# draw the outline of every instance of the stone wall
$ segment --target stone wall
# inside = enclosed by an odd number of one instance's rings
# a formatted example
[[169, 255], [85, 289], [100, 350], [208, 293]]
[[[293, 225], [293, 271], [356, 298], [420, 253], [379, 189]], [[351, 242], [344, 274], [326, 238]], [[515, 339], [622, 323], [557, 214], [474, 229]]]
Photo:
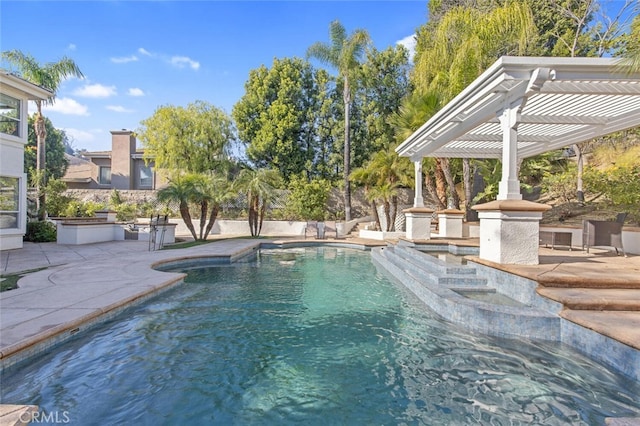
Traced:
[[[91, 201], [108, 205], [114, 190], [98, 189], [68, 189], [64, 194], [84, 202]], [[158, 209], [164, 207], [157, 202], [157, 190], [118, 190], [121, 199], [126, 203], [135, 204], [149, 203], [157, 205]], [[353, 218], [359, 218], [371, 215], [369, 202], [366, 200], [364, 192], [362, 188], [357, 188], [352, 191], [352, 214]], [[344, 219], [344, 211], [343, 194], [341, 190], [334, 189], [329, 198], [327, 209], [330, 214], [328, 220]], [[413, 189], [401, 189], [398, 195], [400, 208], [413, 205]], [[173, 210], [177, 211], [177, 205], [171, 206]]]
[[[108, 204], [113, 193], [113, 190], [89, 189], [67, 189], [64, 194], [84, 202], [90, 201], [99, 203]], [[157, 192], [156, 190], [117, 190], [122, 200], [127, 203], [136, 204], [148, 202], [155, 203], [157, 198], [156, 196]]]

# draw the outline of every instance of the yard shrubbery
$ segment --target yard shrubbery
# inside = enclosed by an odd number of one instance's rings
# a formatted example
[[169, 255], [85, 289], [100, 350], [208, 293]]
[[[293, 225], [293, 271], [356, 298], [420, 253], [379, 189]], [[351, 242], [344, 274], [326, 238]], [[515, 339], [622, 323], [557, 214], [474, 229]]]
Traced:
[[47, 221], [32, 221], [27, 223], [27, 231], [23, 239], [24, 241], [35, 242], [55, 242], [57, 239], [57, 232], [55, 224]]

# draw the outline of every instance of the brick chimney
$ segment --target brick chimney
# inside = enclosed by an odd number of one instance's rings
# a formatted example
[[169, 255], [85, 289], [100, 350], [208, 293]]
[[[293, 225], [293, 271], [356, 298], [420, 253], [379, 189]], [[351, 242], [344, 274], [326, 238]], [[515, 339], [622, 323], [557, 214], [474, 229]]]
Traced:
[[136, 151], [136, 139], [132, 131], [123, 129], [118, 131], [111, 131], [112, 137], [111, 181], [113, 189], [129, 189], [133, 188], [132, 178], [133, 172], [133, 161], [132, 156]]

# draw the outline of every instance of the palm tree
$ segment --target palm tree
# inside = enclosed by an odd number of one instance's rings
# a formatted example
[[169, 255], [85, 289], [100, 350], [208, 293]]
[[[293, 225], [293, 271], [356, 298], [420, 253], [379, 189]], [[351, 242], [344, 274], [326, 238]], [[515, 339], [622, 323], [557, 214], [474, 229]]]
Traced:
[[[54, 104], [56, 93], [62, 81], [70, 77], [82, 78], [83, 74], [74, 61], [67, 57], [63, 57], [59, 61], [42, 65], [37, 62], [31, 55], [25, 54], [18, 50], [2, 51], [2, 58], [16, 68], [21, 77], [52, 92], [53, 96], [43, 103], [48, 104]], [[46, 134], [45, 120], [42, 114], [43, 101], [36, 99], [37, 115], [34, 127], [37, 138], [37, 155], [36, 168], [40, 177], [37, 190], [39, 194], [38, 205], [38, 211], [39, 219], [43, 221], [46, 216], [45, 195], [42, 186], [46, 184], [46, 177], [45, 173], [46, 165], [46, 154], [45, 150]]]
[[[364, 167], [354, 170], [351, 176], [354, 180], [364, 184], [367, 197], [372, 203], [374, 210], [378, 200], [383, 203], [385, 215], [387, 220], [387, 231], [392, 230], [398, 208], [398, 200], [397, 198], [398, 190], [401, 186], [410, 187], [413, 183], [411, 177], [413, 172], [413, 168], [408, 158], [398, 156], [394, 149], [390, 147], [374, 154]], [[375, 214], [376, 221], [378, 226], [380, 225], [379, 216]]]
[[[372, 200], [381, 200], [386, 223], [385, 232], [393, 231], [395, 227], [396, 210], [394, 209], [393, 216], [391, 213], [392, 200], [397, 197], [399, 186], [389, 182], [384, 183], [374, 187], [367, 193], [367, 197]], [[379, 227], [380, 223], [378, 223]]]
[[306, 57], [313, 57], [336, 68], [343, 81], [344, 125], [344, 187], [345, 218], [348, 222], [351, 218], [351, 194], [349, 177], [350, 173], [350, 114], [351, 98], [353, 89], [352, 84], [355, 80], [354, 73], [359, 68], [359, 60], [364, 53], [370, 39], [368, 33], [364, 30], [356, 30], [348, 37], [344, 26], [337, 20], [330, 23], [330, 44], [317, 42], [308, 48]]
[[371, 204], [372, 215], [373, 214], [377, 229], [381, 229], [379, 214], [378, 214], [376, 201], [378, 196], [376, 194], [371, 195], [371, 190], [376, 184], [374, 172], [368, 167], [360, 167], [353, 170], [350, 177], [357, 185], [361, 185], [364, 190], [365, 197]]
[[200, 180], [198, 176], [193, 174], [176, 175], [169, 179], [169, 183], [166, 187], [162, 188], [158, 191], [157, 197], [160, 202], [178, 202], [181, 216], [185, 224], [193, 236], [194, 240], [198, 239], [192, 220], [188, 204], [198, 198], [199, 194], [197, 187], [198, 181]]
[[[206, 239], [212, 229], [222, 205], [225, 201], [229, 200], [235, 195], [230, 189], [229, 181], [225, 178], [221, 176], [213, 174], [202, 175], [198, 183], [198, 199], [201, 204], [200, 235], [200, 239]], [[207, 220], [208, 214], [208, 221], [205, 228], [204, 224]]]
[[[439, 92], [432, 90], [424, 91], [416, 90], [408, 97], [403, 100], [399, 112], [393, 116], [392, 120], [399, 143], [407, 138], [437, 112], [442, 106]], [[431, 198], [438, 209], [444, 209], [446, 206], [446, 189], [444, 185], [447, 180], [444, 176], [438, 159], [428, 158], [423, 158], [424, 182], [426, 188]], [[420, 187], [415, 190], [422, 190]]]
[[275, 197], [276, 191], [281, 182], [281, 177], [278, 171], [269, 169], [259, 169], [255, 170], [249, 169], [243, 169], [234, 183], [235, 189], [239, 192], [246, 194], [248, 206], [248, 218], [251, 234], [254, 238], [260, 235], [265, 213], [270, 201]]

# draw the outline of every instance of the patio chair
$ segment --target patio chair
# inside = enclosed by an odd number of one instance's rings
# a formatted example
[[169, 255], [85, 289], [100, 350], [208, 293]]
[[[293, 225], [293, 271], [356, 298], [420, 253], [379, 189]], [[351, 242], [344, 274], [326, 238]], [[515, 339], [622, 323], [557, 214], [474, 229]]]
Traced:
[[308, 236], [309, 237], [316, 238], [317, 234], [317, 222], [315, 221], [307, 221], [307, 223], [304, 227], [304, 237], [306, 240]]
[[149, 248], [149, 251], [154, 251], [158, 249], [162, 249], [164, 244], [164, 238], [166, 230], [166, 226], [168, 222], [168, 218], [165, 214], [165, 217], [158, 215], [154, 218], [153, 215], [150, 220]]
[[627, 256], [624, 250], [622, 239], [622, 228], [626, 217], [626, 213], [622, 213], [617, 216], [616, 221], [588, 220], [583, 220], [582, 250], [586, 249], [589, 254], [589, 248], [599, 246], [614, 247], [617, 255], [619, 248], [625, 257]]
[[336, 222], [334, 221], [326, 221], [325, 224], [325, 238], [329, 236], [330, 235], [334, 237], [336, 239], [338, 238]]

